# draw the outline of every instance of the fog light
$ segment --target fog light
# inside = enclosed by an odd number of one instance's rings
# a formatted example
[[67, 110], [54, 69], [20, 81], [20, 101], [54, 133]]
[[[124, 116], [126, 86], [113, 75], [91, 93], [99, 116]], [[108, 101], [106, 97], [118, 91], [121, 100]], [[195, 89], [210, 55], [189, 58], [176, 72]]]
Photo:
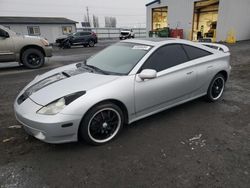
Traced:
[[37, 139], [41, 140], [45, 140], [45, 136], [42, 132], [38, 132], [35, 136]]

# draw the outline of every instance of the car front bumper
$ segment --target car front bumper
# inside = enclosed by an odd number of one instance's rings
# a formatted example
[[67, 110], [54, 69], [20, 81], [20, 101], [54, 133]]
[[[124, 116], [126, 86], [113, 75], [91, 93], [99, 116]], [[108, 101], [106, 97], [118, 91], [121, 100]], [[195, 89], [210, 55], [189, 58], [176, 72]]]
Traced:
[[52, 46], [46, 46], [42, 49], [44, 49], [45, 55], [47, 57], [52, 57]]
[[122, 39], [127, 39], [131, 37], [128, 35], [122, 35], [119, 37], [122, 41]]
[[42, 106], [38, 105], [28, 98], [19, 106], [15, 101], [14, 107], [16, 119], [22, 124], [24, 128], [27, 133], [42, 141], [49, 143], [60, 143], [73, 142], [78, 140], [78, 128], [82, 117], [78, 115], [67, 115], [59, 113], [55, 115], [41, 115], [36, 113]]

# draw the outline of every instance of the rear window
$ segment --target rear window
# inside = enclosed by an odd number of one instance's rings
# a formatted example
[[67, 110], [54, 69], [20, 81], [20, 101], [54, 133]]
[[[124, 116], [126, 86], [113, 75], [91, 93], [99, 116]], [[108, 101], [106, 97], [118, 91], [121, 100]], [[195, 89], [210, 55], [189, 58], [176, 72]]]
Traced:
[[213, 54], [205, 50], [200, 49], [196, 47], [194, 47], [187, 45], [183, 45], [183, 47], [190, 59], [191, 60], [196, 59], [207, 56]]
[[81, 36], [85, 36], [90, 35], [90, 32], [81, 32], [80, 34]]

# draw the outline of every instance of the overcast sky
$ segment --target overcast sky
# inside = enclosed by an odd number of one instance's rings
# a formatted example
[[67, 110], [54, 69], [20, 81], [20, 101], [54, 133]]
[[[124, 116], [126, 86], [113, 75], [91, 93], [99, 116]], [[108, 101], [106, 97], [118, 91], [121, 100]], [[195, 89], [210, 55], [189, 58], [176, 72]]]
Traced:
[[117, 27], [125, 27], [123, 26], [131, 27], [138, 26], [145, 27], [146, 19], [146, 11], [145, 4], [152, 0], [0, 0], [0, 16], [41, 16], [64, 17], [72, 19], [79, 22], [83, 21], [87, 6], [89, 7], [89, 11], [90, 17], [94, 14], [99, 17], [100, 26], [104, 26], [104, 16], [111, 16], [116, 17], [117, 21]]

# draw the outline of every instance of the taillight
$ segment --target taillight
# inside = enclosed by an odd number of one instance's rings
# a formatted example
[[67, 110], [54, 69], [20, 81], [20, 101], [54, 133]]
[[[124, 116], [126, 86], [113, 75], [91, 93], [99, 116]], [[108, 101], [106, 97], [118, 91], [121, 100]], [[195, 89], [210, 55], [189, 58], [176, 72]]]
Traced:
[[92, 36], [96, 36], [95, 37], [97, 36], [95, 32], [92, 32]]

